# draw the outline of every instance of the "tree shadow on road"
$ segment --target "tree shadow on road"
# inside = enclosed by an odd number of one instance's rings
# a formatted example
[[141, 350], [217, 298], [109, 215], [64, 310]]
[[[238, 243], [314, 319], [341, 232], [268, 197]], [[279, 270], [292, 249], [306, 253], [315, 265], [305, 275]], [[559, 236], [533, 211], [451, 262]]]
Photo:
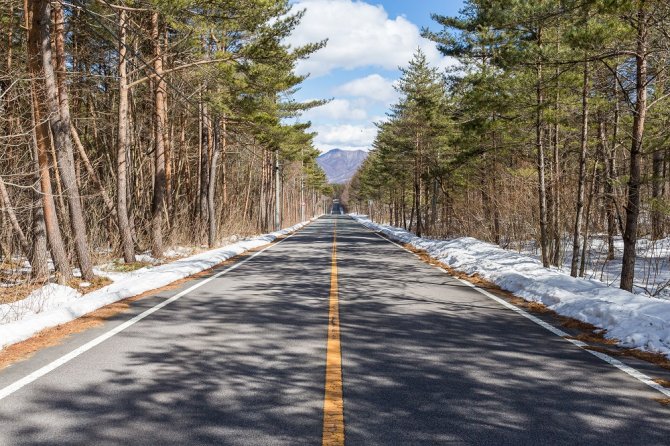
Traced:
[[[670, 433], [667, 410], [650, 399], [654, 394], [616, 370], [487, 299], [382, 240], [344, 224], [337, 229], [346, 435], [348, 445], [477, 444], [666, 444]], [[16, 445], [80, 444], [84, 445], [129, 444], [303, 445], [321, 443], [330, 262], [331, 234], [322, 234], [295, 252], [288, 240], [284, 249], [272, 250], [192, 295], [176, 302], [34, 383], [20, 406], [0, 409], [0, 424]]]

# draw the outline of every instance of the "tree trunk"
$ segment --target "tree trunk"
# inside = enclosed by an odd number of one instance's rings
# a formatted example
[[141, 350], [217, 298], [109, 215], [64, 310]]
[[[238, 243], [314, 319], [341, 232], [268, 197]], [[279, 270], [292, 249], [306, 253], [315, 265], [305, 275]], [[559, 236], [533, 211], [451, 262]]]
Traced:
[[127, 167], [129, 147], [128, 122], [129, 95], [127, 73], [127, 51], [126, 47], [127, 25], [127, 11], [122, 8], [119, 12], [119, 62], [118, 66], [119, 76], [119, 93], [118, 126], [117, 155], [116, 166], [117, 188], [116, 204], [117, 208], [117, 219], [121, 241], [121, 247], [125, 263], [136, 262], [132, 233], [128, 215], [127, 191], [128, 193]]
[[[553, 124], [552, 141], [553, 150], [552, 157], [553, 172], [552, 173], [552, 190], [553, 196], [551, 209], [553, 226], [553, 251], [551, 254], [551, 264], [555, 266], [559, 266], [561, 259], [561, 231], [562, 227], [561, 222], [561, 172], [559, 142], [559, 127], [558, 118], [560, 110], [560, 67], [557, 65], [555, 74], [556, 78], [556, 91], [554, 108], [555, 116], [555, 123]], [[560, 47], [557, 42], [557, 54]]]
[[[90, 281], [94, 276], [87, 237], [80, 193], [76, 178], [72, 142], [70, 132], [71, 123], [68, 94], [65, 79], [66, 70], [64, 48], [64, 15], [60, 2], [53, 2], [54, 11], [55, 33], [54, 37], [56, 66], [54, 71], [48, 19], [42, 23], [42, 50], [43, 68], [50, 112], [50, 122], [58, 159], [58, 165], [67, 199], [72, 233], [82, 278]], [[48, 17], [48, 4], [45, 11]]]
[[581, 256], [579, 272], [579, 277], [584, 277], [585, 275], [586, 253], [588, 244], [589, 230], [589, 224], [593, 199], [595, 192], [597, 177], [598, 164], [597, 160], [594, 164], [593, 170], [592, 181], [590, 186], [590, 190], [586, 206], [585, 213], [587, 225], [586, 223], [583, 233], [583, 247], [581, 252]]
[[613, 194], [613, 174], [612, 170], [614, 166], [613, 155], [613, 150], [607, 150], [605, 127], [603, 120], [601, 119], [598, 124], [599, 144], [602, 149], [602, 155], [604, 182], [604, 204], [607, 228], [607, 239], [608, 251], [607, 260], [612, 260], [614, 257], [614, 237], [616, 233], [615, 210], [613, 205], [614, 201]]
[[[651, 220], [651, 236], [654, 241], [663, 238], [665, 230], [665, 226], [664, 222], [665, 216], [663, 198], [665, 194], [665, 177], [664, 173], [665, 155], [665, 149], [657, 147], [653, 150], [652, 165], [652, 179]], [[666, 93], [665, 76], [665, 66], [667, 66], [667, 60], [662, 60], [658, 62], [660, 67], [655, 74], [656, 81], [654, 89], [656, 99]]]
[[[163, 201], [163, 209], [168, 217], [167, 223], [170, 223], [169, 217], [172, 207], [173, 199], [172, 156], [172, 148], [171, 139], [168, 135], [168, 100], [166, 88], [166, 84], [164, 81], [163, 98], [163, 108], [162, 112], [163, 120], [163, 132], [162, 134], [164, 142], [164, 161], [165, 183], [165, 198]], [[168, 33], [164, 30], [163, 35], [164, 45], [167, 50], [168, 47]]]
[[416, 145], [416, 151], [414, 179], [415, 210], [416, 216], [416, 232], [415, 232], [418, 237], [421, 237], [423, 227], [422, 223], [421, 208], [421, 196], [420, 165], [420, 144], [419, 137], [417, 134], [415, 143]]
[[576, 277], [578, 273], [580, 242], [580, 233], [582, 225], [584, 202], [586, 171], [586, 162], [588, 139], [588, 112], [589, 114], [588, 104], [589, 64], [585, 60], [583, 70], [582, 107], [582, 120], [581, 125], [580, 148], [578, 186], [576, 205], [576, 213], [573, 234], [573, 243], [571, 265], [571, 276]]
[[11, 225], [17, 237], [23, 253], [28, 259], [32, 259], [32, 254], [29, 242], [20, 226], [6, 187], [1, 175], [0, 178], [0, 200], [3, 204], [3, 206], [8, 214]]
[[640, 0], [638, 5], [637, 20], [636, 80], [636, 96], [631, 143], [628, 188], [624, 234], [623, 235], [624, 249], [620, 284], [620, 288], [632, 292], [635, 269], [637, 233], [639, 215], [642, 147], [647, 106], [647, 30], [646, 25], [647, 17], [645, 9], [646, 5], [644, 0]]
[[[33, 219], [32, 223], [33, 239], [30, 262], [31, 264], [31, 278], [36, 281], [45, 281], [49, 279], [48, 257], [47, 246], [47, 235], [41, 193], [37, 186], [33, 192]], [[36, 157], [34, 157], [35, 174], [36, 182], [39, 185], [39, 165]], [[37, 147], [33, 144], [35, 151]]]
[[159, 12], [153, 12], [151, 18], [152, 31], [151, 32], [154, 56], [154, 110], [154, 140], [155, 144], [154, 163], [154, 181], [152, 205], [152, 242], [151, 249], [153, 257], [160, 258], [163, 254], [162, 213], [164, 208], [166, 180], [165, 175], [165, 127], [166, 123], [165, 108], [166, 83], [163, 77], [163, 57], [161, 49], [161, 42], [159, 28]]
[[[29, 3], [30, 26], [28, 32], [28, 42], [29, 68], [32, 79], [31, 92], [34, 123], [33, 127], [34, 135], [35, 159], [37, 160], [44, 218], [44, 223], [58, 282], [64, 283], [72, 279], [72, 274], [59, 225], [54, 200], [49, 169], [49, 130], [47, 122], [42, 119], [42, 111], [39, 106], [45, 102], [38, 86], [37, 79], [43, 77], [41, 46], [44, 39], [42, 35], [42, 29], [49, 26], [48, 2], [44, 0], [37, 0]], [[35, 226], [39, 226], [38, 219]]]
[[250, 204], [250, 200], [252, 181], [252, 177], [254, 165], [254, 161], [255, 160], [251, 159], [249, 169], [248, 176], [246, 184], [246, 188], [245, 201], [243, 215], [251, 220], [251, 214], [249, 204]]
[[[217, 166], [220, 149], [220, 143], [219, 126], [217, 121], [214, 125], [214, 147], [210, 164], [209, 184], [207, 204], [208, 204], [209, 225], [208, 236], [208, 244], [209, 248], [213, 248], [216, 243], [216, 221], [217, 223], [215, 208], [216, 177], [217, 173]], [[225, 124], [224, 127], [223, 143], [225, 147]]]
[[662, 238], [664, 234], [664, 226], [663, 222], [664, 218], [664, 214], [662, 210], [662, 201], [664, 185], [663, 169], [664, 159], [664, 150], [660, 149], [656, 149], [653, 154], [652, 165], [652, 196], [651, 205], [652, 209], [651, 216], [651, 234], [654, 241]]
[[208, 113], [208, 108], [206, 104], [202, 104], [202, 130], [201, 137], [202, 145], [200, 151], [200, 166], [201, 170], [200, 175], [200, 192], [199, 199], [201, 219], [203, 230], [208, 219], [207, 197], [209, 188], [210, 178], [209, 180], [210, 163], [212, 152], [212, 131], [211, 120]]
[[[536, 90], [536, 142], [537, 158], [538, 180], [538, 190], [540, 221], [540, 244], [543, 266], [548, 268], [549, 264], [547, 234], [547, 205], [545, 175], [544, 133], [543, 111], [544, 95], [542, 86], [543, 80], [543, 67], [541, 62], [538, 62], [536, 66], [537, 81]], [[542, 48], [542, 35], [540, 28], [537, 39], [539, 48]]]
[[[33, 130], [32, 139], [32, 158], [34, 169], [35, 184], [39, 185], [33, 189], [33, 200], [32, 204], [33, 212], [32, 228], [33, 234], [33, 238], [31, 262], [31, 277], [37, 281], [45, 281], [49, 279], [48, 257], [47, 246], [47, 231], [43, 203], [44, 199], [51, 198], [53, 207], [53, 197], [47, 197], [42, 193], [41, 186], [41, 168], [38, 159], [38, 155], [37, 130]], [[34, 100], [31, 104], [31, 122], [33, 129], [37, 128], [34, 109], [35, 103]]]
[[[620, 112], [618, 88], [618, 83], [616, 79], [613, 79], [614, 106], [615, 104], [611, 148], [607, 151], [606, 182], [606, 189], [607, 205], [606, 209], [608, 224], [608, 260], [613, 260], [615, 256], [614, 239], [617, 233], [617, 218], [621, 227], [621, 222], [618, 210], [615, 183], [617, 177], [616, 164], [616, 150], [618, 146], [618, 133], [620, 116]], [[604, 124], [601, 138], [605, 144]]]

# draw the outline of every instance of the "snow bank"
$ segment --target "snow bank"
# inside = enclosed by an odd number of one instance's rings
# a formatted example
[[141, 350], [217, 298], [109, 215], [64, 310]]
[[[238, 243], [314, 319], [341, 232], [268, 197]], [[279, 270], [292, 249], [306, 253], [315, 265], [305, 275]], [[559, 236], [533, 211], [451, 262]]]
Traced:
[[435, 259], [457, 270], [471, 275], [475, 274], [526, 300], [539, 302], [560, 314], [577, 319], [607, 330], [606, 337], [619, 340], [620, 345], [660, 353], [670, 357], [670, 301], [646, 297], [611, 287], [597, 280], [574, 278], [563, 272], [546, 268], [535, 258], [502, 249], [498, 246], [468, 237], [445, 240], [434, 240], [418, 237], [400, 228], [377, 224], [360, 215], [351, 215], [354, 219], [371, 229], [379, 232], [392, 239], [424, 250]]
[[124, 275], [112, 284], [90, 293], [83, 298], [81, 294], [69, 287], [55, 284], [49, 284], [35, 291], [27, 298], [17, 302], [0, 305], [0, 348], [26, 339], [44, 329], [66, 323], [109, 304], [164, 286], [212, 267], [234, 256], [274, 241], [278, 237], [298, 230], [310, 222], [304, 222], [285, 229], [239, 242], [162, 265], [144, 268]]

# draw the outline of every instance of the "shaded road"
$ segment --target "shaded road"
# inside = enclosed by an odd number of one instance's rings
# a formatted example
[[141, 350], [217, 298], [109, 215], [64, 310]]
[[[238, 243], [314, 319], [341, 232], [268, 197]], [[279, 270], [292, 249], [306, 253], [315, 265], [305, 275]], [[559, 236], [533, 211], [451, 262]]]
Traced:
[[[475, 444], [668, 444], [670, 410], [652, 400], [661, 396], [643, 384], [514, 313], [343, 216], [327, 216], [228, 273], [209, 282], [0, 401], [0, 445], [110, 444], [318, 445], [322, 437], [333, 230], [337, 220], [337, 254], [342, 387], [347, 445]], [[136, 302], [131, 311], [0, 372], [1, 389], [178, 292], [173, 290]]]

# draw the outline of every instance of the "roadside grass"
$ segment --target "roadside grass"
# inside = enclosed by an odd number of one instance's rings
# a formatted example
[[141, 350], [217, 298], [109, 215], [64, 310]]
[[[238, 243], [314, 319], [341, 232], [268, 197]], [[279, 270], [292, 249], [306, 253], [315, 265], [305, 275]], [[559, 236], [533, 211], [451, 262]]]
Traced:
[[86, 281], [80, 278], [75, 278], [69, 281], [67, 284], [70, 287], [77, 290], [83, 294], [87, 294], [97, 290], [112, 283], [112, 280], [106, 277], [99, 276], [95, 276], [93, 280], [89, 281]]
[[120, 259], [116, 259], [111, 262], [109, 269], [116, 272], [130, 272], [135, 271], [144, 267], [155, 265], [148, 262], [139, 261], [127, 263], [124, 262]]
[[[28, 281], [21, 283], [9, 283], [5, 286], [0, 287], [0, 304], [6, 304], [16, 302], [24, 299], [34, 291], [44, 286], [43, 282]], [[0, 282], [4, 282], [4, 277], [0, 276]]]

